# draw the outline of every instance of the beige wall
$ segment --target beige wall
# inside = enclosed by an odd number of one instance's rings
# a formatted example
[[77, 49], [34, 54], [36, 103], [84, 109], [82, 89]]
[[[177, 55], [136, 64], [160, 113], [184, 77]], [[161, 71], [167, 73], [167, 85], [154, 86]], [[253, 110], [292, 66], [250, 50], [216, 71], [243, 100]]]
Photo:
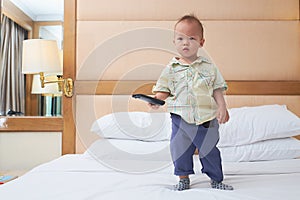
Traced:
[[52, 160], [59, 157], [62, 153], [61, 149], [62, 143], [62, 136], [61, 132], [6, 132], [8, 133], [2, 132], [0, 134], [0, 171], [11, 170], [28, 170], [38, 165]]

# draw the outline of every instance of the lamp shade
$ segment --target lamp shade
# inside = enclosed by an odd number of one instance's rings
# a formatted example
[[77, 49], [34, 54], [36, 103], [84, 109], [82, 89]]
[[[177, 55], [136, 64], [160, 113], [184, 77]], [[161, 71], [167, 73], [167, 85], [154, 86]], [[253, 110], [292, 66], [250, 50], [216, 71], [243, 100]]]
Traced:
[[54, 40], [34, 39], [30, 39], [28, 40], [24, 40], [23, 43], [22, 66], [22, 73], [27, 74], [33, 74], [42, 72], [49, 73], [61, 72], [61, 65], [59, 55], [59, 51], [57, 46], [57, 42]]
[[[49, 84], [45, 84], [45, 87], [43, 88], [41, 87], [40, 76], [37, 74], [36, 74], [34, 75], [33, 76], [32, 88], [31, 93], [34, 94], [48, 94], [61, 95], [62, 93], [62, 92], [58, 90], [58, 85], [57, 83]], [[46, 81], [57, 81], [58, 79], [56, 75], [47, 75], [44, 77], [48, 80]]]

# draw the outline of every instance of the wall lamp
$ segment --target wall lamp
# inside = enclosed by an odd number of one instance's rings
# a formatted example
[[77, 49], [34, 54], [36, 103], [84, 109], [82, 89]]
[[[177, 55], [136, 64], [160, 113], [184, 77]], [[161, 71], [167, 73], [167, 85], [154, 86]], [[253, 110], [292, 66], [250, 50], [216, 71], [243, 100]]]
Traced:
[[[35, 39], [23, 40], [22, 68], [22, 74], [39, 74], [41, 86], [41, 88], [45, 88], [45, 84], [49, 84], [56, 83], [58, 84], [58, 90], [63, 92], [66, 97], [73, 97], [73, 80], [70, 78], [63, 78], [62, 73], [62, 63], [60, 60], [59, 51], [57, 46], [57, 42], [55, 40]], [[49, 74], [53, 74], [57, 75], [57, 80], [47, 80], [45, 73]]]

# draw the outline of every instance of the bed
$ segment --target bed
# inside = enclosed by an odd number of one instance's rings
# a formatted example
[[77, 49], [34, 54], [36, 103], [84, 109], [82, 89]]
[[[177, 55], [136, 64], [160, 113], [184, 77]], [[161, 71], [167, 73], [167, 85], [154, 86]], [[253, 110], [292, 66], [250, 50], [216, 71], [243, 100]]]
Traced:
[[[299, 185], [300, 175], [299, 141], [292, 137], [300, 134], [299, 128], [300, 104], [299, 59], [299, 14], [298, 4], [295, 0], [285, 2], [284, 6], [277, 3], [265, 4], [281, 11], [270, 15], [263, 12], [257, 12], [257, 8], [267, 10], [260, 6], [250, 6], [244, 3], [235, 5], [240, 14], [224, 8], [230, 8], [222, 5], [215, 9], [216, 4], [206, 1], [201, 8], [198, 1], [191, 1], [190, 4], [177, 0], [176, 4], [179, 9], [172, 10], [154, 1], [142, 2], [148, 9], [141, 9], [141, 4], [134, 0], [130, 3], [120, 0], [108, 2], [77, 0], [77, 4], [67, 1], [73, 10], [65, 13], [72, 23], [64, 23], [69, 28], [73, 28], [76, 34], [66, 32], [65, 47], [71, 44], [73, 48], [66, 50], [65, 60], [71, 60], [64, 67], [64, 75], [73, 74], [75, 78], [73, 104], [64, 107], [73, 109], [76, 121], [76, 154], [69, 154], [39, 166], [13, 181], [0, 186], [0, 199], [27, 199], [34, 200], [61, 199], [66, 200], [99, 199], [103, 200], [130, 199], [144, 200], [149, 199], [201, 199], [234, 200], [299, 199], [300, 195]], [[191, 189], [179, 192], [172, 190], [172, 185], [177, 184], [177, 179], [173, 174], [173, 168], [168, 151], [169, 135], [159, 135], [136, 138], [138, 131], [130, 130], [130, 134], [124, 134], [124, 124], [113, 123], [117, 113], [129, 112], [136, 116], [144, 115], [150, 117], [146, 105], [131, 98], [131, 93], [151, 94], [151, 88], [165, 65], [174, 54], [175, 50], [172, 43], [173, 27], [178, 17], [184, 12], [198, 8], [195, 12], [204, 20], [207, 41], [205, 46], [217, 64], [229, 85], [226, 97], [231, 116], [230, 123], [220, 128], [221, 134], [219, 146], [222, 154], [225, 178], [224, 182], [233, 185], [236, 190], [230, 191], [213, 190], [209, 186], [209, 179], [201, 173], [197, 155], [194, 156], [196, 174], [191, 177]], [[136, 119], [131, 121], [142, 123], [138, 127], [143, 130], [148, 125]], [[163, 130], [169, 127], [160, 125], [159, 133], [170, 133]], [[63, 144], [69, 145], [68, 137], [63, 136]], [[161, 122], [170, 123], [164, 113]], [[73, 117], [71, 112], [66, 114], [69, 123]], [[282, 12], [281, 7], [294, 12]], [[271, 134], [265, 134], [269, 129]], [[227, 130], [234, 127], [234, 131]]]
[[210, 188], [208, 176], [201, 174], [201, 167], [196, 153], [194, 157], [195, 175], [191, 175], [191, 189], [184, 191], [174, 191], [172, 185], [176, 184], [177, 179], [173, 174], [173, 168], [169, 152], [170, 118], [168, 113], [160, 112], [155, 113], [138, 111], [124, 112], [116, 112], [99, 117], [92, 124], [90, 128], [91, 132], [100, 137], [93, 141], [82, 154], [68, 154], [52, 161], [38, 166], [19, 178], [0, 186], [0, 196], [4, 199], [81, 199], [137, 199], [141, 200], [152, 199], [231, 199], [259, 200], [266, 199], [299, 199], [300, 161], [300, 141], [294, 138], [300, 131], [300, 119], [284, 105], [273, 104], [260, 106], [233, 108], [229, 110], [231, 117], [230, 123], [220, 126], [220, 140], [218, 145], [222, 153], [225, 178], [224, 182], [233, 185], [236, 190], [230, 191], [223, 191]]
[[150, 199], [210, 199], [238, 199], [252, 200], [257, 199], [285, 199], [294, 200], [299, 199], [300, 159], [280, 161], [251, 162], [243, 163], [224, 163], [225, 178], [227, 183], [234, 185], [235, 191], [220, 191], [209, 188], [208, 179], [203, 175], [198, 173], [191, 177], [192, 184], [190, 190], [180, 192], [174, 191], [169, 187], [176, 182], [176, 178], [172, 175], [170, 166], [155, 172], [139, 174], [133, 174], [118, 172], [103, 165], [87, 154], [81, 154], [79, 155], [66, 155], [58, 159], [40, 166], [14, 181], [5, 184], [0, 187], [0, 194], [3, 199], [73, 199], [107, 199], [111, 200], [120, 199], [139, 199], [143, 200]]

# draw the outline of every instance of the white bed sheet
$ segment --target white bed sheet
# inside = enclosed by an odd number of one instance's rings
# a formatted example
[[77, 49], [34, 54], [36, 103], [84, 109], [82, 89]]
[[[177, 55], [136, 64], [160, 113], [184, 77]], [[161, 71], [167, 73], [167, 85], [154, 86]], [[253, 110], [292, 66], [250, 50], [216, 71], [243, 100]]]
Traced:
[[[225, 200], [268, 200], [266, 199], [279, 200], [286, 199], [293, 200], [299, 199], [300, 195], [299, 185], [300, 175], [300, 159], [271, 161], [236, 163], [224, 163], [225, 182], [234, 186], [235, 191], [222, 191], [209, 188], [209, 179], [198, 170], [196, 170], [196, 174], [191, 176], [191, 189], [179, 192], [171, 189], [173, 184], [177, 183], [177, 179], [172, 173], [173, 169], [172, 164], [158, 171], [150, 173], [140, 173], [136, 174], [119, 172], [105, 166], [97, 161], [87, 153], [86, 154], [70, 155], [66, 155], [50, 162], [39, 166], [15, 180], [7, 183], [0, 186], [0, 195], [1, 199], [17, 200], [22, 199], [29, 200], [53, 200], [80, 200], [85, 199], [90, 200], [94, 199], [109, 200], [126, 199], [152, 200], [157, 199], [168, 200], [187, 199], [192, 200], [197, 199], [214, 200], [218, 199]], [[195, 168], [200, 168], [197, 160]]]

